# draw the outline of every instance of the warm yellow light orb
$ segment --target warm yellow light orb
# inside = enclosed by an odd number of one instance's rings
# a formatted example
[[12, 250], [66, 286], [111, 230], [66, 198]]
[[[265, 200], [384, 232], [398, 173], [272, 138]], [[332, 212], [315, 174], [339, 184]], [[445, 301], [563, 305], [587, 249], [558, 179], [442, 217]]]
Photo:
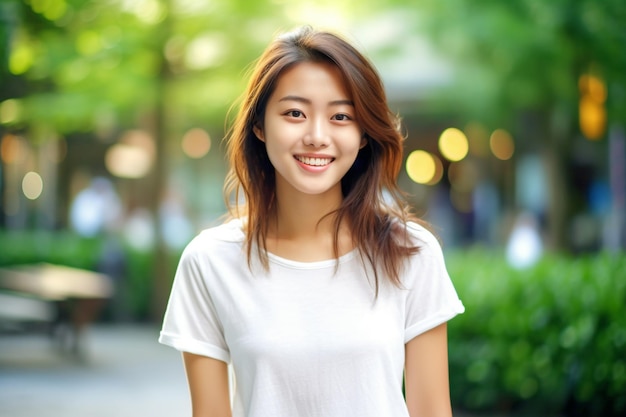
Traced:
[[435, 163], [435, 172], [433, 176], [430, 181], [427, 182], [426, 185], [435, 185], [440, 182], [444, 174], [444, 167], [442, 162], [440, 158], [435, 155], [431, 154], [430, 154], [433, 159]]
[[491, 134], [489, 144], [490, 144], [490, 148], [495, 157], [501, 160], [509, 160], [513, 156], [515, 148], [513, 139], [510, 133], [505, 130], [501, 129], [497, 129]]
[[583, 74], [579, 80], [580, 99], [579, 104], [579, 121], [580, 129], [584, 136], [591, 140], [600, 140], [605, 133], [607, 120], [605, 102], [607, 95], [607, 90], [604, 81], [598, 77], [590, 74]]
[[460, 161], [467, 155], [469, 148], [467, 137], [462, 131], [456, 128], [448, 128], [441, 133], [439, 140], [439, 150], [445, 158], [451, 161]]
[[585, 137], [591, 140], [600, 140], [604, 134], [606, 125], [606, 111], [604, 105], [593, 100], [587, 97], [582, 97], [579, 102], [579, 123], [581, 132], [583, 133]]
[[587, 74], [583, 74], [579, 79], [579, 89], [582, 96], [587, 96], [594, 101], [598, 103], [604, 103], [606, 99], [607, 95], [607, 90], [605, 84], [603, 80], [593, 75]]
[[415, 182], [421, 184], [427, 184], [435, 177], [436, 169], [436, 162], [431, 154], [422, 150], [415, 150], [408, 155], [406, 162], [406, 170], [410, 179]]
[[7, 133], [0, 140], [0, 160], [6, 164], [18, 163], [25, 160], [28, 156], [28, 149], [23, 138]]

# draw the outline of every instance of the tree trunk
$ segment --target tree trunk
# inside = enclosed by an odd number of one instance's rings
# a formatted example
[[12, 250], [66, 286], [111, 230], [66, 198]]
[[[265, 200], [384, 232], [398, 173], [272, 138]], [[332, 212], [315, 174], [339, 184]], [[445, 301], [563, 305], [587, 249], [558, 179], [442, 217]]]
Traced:
[[[160, 73], [155, 86], [157, 90], [154, 112], [154, 118], [151, 123], [155, 142], [155, 162], [153, 172], [153, 182], [150, 191], [150, 209], [153, 217], [155, 240], [151, 305], [150, 319], [155, 322], [161, 322], [167, 304], [172, 280], [168, 249], [165, 240], [162, 220], [160, 216], [160, 209], [167, 182], [169, 165], [167, 158], [168, 153], [166, 144], [169, 128], [167, 106], [168, 100], [166, 91], [172, 75], [167, 62], [162, 52], [171, 31], [169, 10], [157, 33], [160, 38], [156, 50], [160, 51]], [[163, 5], [169, 9], [169, 2], [165, 1]]]
[[566, 158], [562, 149], [558, 146], [553, 145], [545, 147], [543, 158], [546, 170], [547, 178], [547, 189], [548, 193], [547, 198], [546, 223], [546, 247], [553, 251], [561, 251], [567, 249], [568, 245], [567, 240], [567, 219], [569, 216], [569, 206], [570, 194], [568, 188]]

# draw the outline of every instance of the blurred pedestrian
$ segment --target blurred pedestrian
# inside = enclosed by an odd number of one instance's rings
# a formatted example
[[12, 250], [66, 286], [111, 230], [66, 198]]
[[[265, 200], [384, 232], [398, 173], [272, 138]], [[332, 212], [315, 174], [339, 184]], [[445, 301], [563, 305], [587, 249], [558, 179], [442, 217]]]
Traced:
[[[258, 60], [228, 139], [229, 174], [226, 186], [232, 217], [223, 224], [204, 231], [187, 246], [180, 260], [159, 341], [183, 352], [194, 416], [281, 417], [309, 416], [348, 417], [450, 416], [446, 321], [465, 310], [449, 278], [438, 241], [407, 209], [396, 181], [402, 162], [402, 137], [396, 117], [389, 110], [381, 80], [372, 65], [354, 47], [336, 35], [306, 27], [276, 38]], [[232, 364], [233, 392], [229, 391], [227, 364]], [[402, 398], [404, 378], [407, 399]]]

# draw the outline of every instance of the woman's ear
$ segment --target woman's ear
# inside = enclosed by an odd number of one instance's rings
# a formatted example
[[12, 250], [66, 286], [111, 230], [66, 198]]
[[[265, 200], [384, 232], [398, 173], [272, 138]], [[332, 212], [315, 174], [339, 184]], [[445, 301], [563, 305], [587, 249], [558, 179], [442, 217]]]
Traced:
[[256, 123], [253, 127], [253, 132], [257, 138], [263, 142], [265, 141], [264, 136], [264, 134], [262, 128], [257, 124]]
[[359, 149], [363, 149], [368, 143], [368, 142], [367, 138], [365, 134], [363, 134], [361, 140], [360, 146]]

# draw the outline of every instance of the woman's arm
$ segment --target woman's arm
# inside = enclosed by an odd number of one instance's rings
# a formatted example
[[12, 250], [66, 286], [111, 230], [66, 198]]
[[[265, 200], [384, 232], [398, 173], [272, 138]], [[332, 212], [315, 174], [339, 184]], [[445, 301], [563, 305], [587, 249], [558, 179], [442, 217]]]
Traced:
[[444, 323], [410, 340], [405, 346], [405, 389], [407, 406], [411, 417], [452, 417], [449, 387], [447, 338], [447, 325]]
[[231, 417], [231, 410], [227, 364], [219, 360], [204, 356], [183, 352], [183, 359], [188, 382], [192, 406], [192, 417]]

